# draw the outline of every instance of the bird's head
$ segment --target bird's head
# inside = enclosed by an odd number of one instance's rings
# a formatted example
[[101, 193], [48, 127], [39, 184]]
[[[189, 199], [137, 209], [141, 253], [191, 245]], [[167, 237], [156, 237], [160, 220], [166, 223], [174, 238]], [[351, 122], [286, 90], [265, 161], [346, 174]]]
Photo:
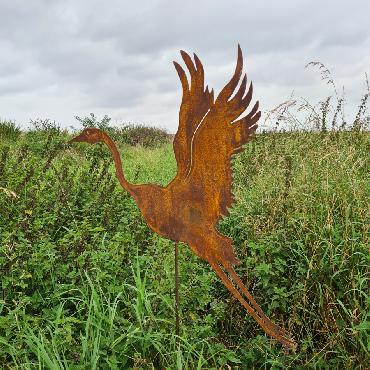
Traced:
[[69, 143], [78, 142], [86, 142], [92, 144], [103, 141], [103, 133], [100, 129], [94, 128], [86, 128], [80, 134], [69, 141]]

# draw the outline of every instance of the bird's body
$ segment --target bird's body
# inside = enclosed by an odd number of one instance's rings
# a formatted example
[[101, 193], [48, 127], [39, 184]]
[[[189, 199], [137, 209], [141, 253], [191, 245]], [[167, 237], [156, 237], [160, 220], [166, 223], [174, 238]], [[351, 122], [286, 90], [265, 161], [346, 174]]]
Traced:
[[237, 65], [233, 76], [214, 101], [213, 90], [209, 91], [208, 87], [204, 88], [204, 74], [203, 67], [198, 57], [194, 55], [195, 64], [187, 53], [181, 52], [184, 61], [190, 74], [190, 86], [184, 71], [180, 65], [174, 62], [183, 87], [183, 96], [179, 116], [179, 127], [174, 140], [174, 148], [177, 164], [177, 175], [166, 187], [152, 184], [132, 184], [127, 181], [122, 170], [121, 158], [116, 146], [110, 137], [99, 129], [86, 129], [72, 141], [104, 142], [112, 153], [119, 182], [134, 198], [147, 224], [158, 234], [173, 241], [186, 243], [199, 257], [209, 262], [226, 287], [241, 303], [266, 332], [286, 346], [293, 348], [296, 344], [289, 336], [288, 332], [273, 323], [266, 317], [232, 267], [240, 263], [233, 249], [231, 239], [222, 235], [217, 231], [216, 226], [222, 216], [227, 214], [233, 202], [231, 188], [232, 182], [231, 159], [234, 154], [242, 150], [242, 146], [251, 139], [257, 127], [256, 123], [260, 117], [257, 102], [248, 115], [240, 118], [251, 102], [253, 91], [252, 83], [246, 93], [246, 74], [241, 81], [242, 67], [242, 54], [239, 46]]

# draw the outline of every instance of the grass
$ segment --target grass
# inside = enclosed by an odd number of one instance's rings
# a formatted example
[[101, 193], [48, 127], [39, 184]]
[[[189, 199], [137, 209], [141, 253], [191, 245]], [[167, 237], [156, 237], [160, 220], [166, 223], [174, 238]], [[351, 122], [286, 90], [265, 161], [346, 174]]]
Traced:
[[[232, 238], [242, 264], [238, 272], [264, 310], [273, 320], [289, 329], [299, 344], [297, 353], [284, 353], [278, 343], [266, 337], [237, 301], [233, 299], [208, 265], [200, 260], [183, 244], [180, 249], [181, 297], [181, 330], [180, 347], [176, 347], [174, 321], [174, 244], [154, 234], [145, 224], [133, 200], [118, 186], [109, 152], [102, 146], [77, 145], [72, 148], [65, 144], [69, 137], [67, 133], [50, 127], [47, 123], [26, 133], [3, 135], [0, 144], [0, 367], [6, 369], [58, 369], [245, 368], [341, 368], [366, 369], [369, 351], [368, 270], [369, 263], [367, 170], [368, 166], [369, 134], [364, 130], [332, 131], [327, 129], [320, 131], [273, 132], [260, 134], [233, 162], [235, 204], [229, 216], [220, 222], [219, 229]], [[120, 143], [124, 169], [129, 181], [167, 184], [175, 174], [176, 163], [170, 143], [150, 148]]]

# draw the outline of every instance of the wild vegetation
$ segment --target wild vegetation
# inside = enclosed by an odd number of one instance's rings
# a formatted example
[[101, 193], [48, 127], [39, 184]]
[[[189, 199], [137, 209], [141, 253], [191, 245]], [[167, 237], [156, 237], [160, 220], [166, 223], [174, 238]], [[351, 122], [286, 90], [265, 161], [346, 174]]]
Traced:
[[[181, 325], [180, 346], [176, 347], [174, 309], [174, 244], [158, 236], [147, 227], [133, 199], [118, 185], [109, 151], [102, 145], [79, 144], [72, 147], [67, 144], [70, 134], [48, 120], [33, 122], [30, 130], [23, 131], [13, 122], [0, 122], [0, 367], [6, 369], [87, 369], [218, 368], [262, 369], [333, 368], [366, 369], [369, 354], [368, 239], [368, 190], [366, 184], [369, 144], [366, 98], [362, 110], [351, 125], [341, 119], [341, 106], [324, 103], [311, 110], [310, 127], [304, 125], [288, 131], [276, 130], [260, 133], [233, 162], [235, 205], [219, 225], [220, 232], [233, 238], [235, 248], [242, 263], [238, 272], [266, 313], [275, 321], [291, 331], [299, 346], [295, 353], [284, 351], [279, 343], [265, 336], [239, 303], [229, 294], [207, 263], [201, 261], [184, 246], [180, 247], [181, 299]], [[78, 119], [84, 125], [105, 128], [118, 142], [128, 180], [132, 182], [151, 182], [166, 185], [175, 174], [176, 166], [171, 144], [161, 130], [130, 127], [119, 129], [110, 126], [108, 116], [101, 121], [92, 116]], [[278, 126], [292, 122], [292, 103], [274, 109], [270, 116]]]

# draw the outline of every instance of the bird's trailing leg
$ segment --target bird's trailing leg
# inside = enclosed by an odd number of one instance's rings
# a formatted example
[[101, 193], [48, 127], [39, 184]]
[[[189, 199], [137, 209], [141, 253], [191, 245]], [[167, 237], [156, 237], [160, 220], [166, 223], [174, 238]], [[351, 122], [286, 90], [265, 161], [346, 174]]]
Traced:
[[[232, 277], [233, 281], [231, 280], [222, 269], [218, 262], [214, 261], [209, 262], [223, 283], [233, 295], [246, 309], [266, 333], [277, 340], [285, 346], [291, 348], [296, 348], [296, 343], [289, 336], [288, 332], [278, 326], [270, 321], [257, 304], [252, 297], [233, 269], [234, 268], [228, 266], [224, 267]], [[239, 290], [234, 287], [233, 280], [235, 284], [242, 292], [246, 296], [248, 303], [243, 297]]]
[[245, 295], [252, 306], [258, 313], [264, 322], [274, 330], [285, 336], [289, 336], [289, 332], [279, 326], [275, 324], [265, 315], [263, 311], [260, 307], [256, 302], [243, 283], [240, 278], [236, 273], [234, 269], [230, 266], [229, 267], [225, 267], [226, 270], [230, 275], [232, 279], [239, 289], [241, 289], [242, 293]]

